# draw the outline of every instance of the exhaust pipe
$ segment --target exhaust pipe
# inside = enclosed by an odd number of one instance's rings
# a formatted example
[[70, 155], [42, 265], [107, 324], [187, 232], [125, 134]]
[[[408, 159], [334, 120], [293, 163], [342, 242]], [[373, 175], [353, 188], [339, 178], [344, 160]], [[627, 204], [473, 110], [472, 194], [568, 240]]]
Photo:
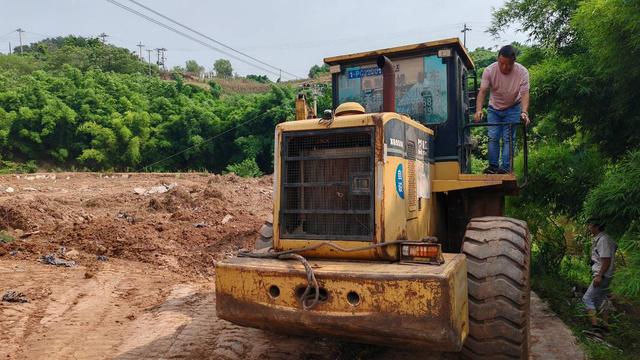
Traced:
[[383, 75], [383, 112], [396, 112], [395, 101], [395, 70], [393, 64], [391, 60], [385, 56], [382, 55], [377, 58], [377, 66], [382, 69]]

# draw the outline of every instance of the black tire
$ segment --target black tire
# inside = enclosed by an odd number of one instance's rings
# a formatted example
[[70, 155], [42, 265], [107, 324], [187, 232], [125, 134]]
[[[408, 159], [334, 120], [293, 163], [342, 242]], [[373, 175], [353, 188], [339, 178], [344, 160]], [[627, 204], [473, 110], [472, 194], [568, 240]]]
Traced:
[[471, 219], [467, 226], [462, 251], [467, 257], [468, 275], [469, 334], [462, 350], [464, 357], [471, 359], [528, 359], [530, 344], [529, 334], [530, 318], [530, 236], [526, 222], [506, 217], [483, 217]]

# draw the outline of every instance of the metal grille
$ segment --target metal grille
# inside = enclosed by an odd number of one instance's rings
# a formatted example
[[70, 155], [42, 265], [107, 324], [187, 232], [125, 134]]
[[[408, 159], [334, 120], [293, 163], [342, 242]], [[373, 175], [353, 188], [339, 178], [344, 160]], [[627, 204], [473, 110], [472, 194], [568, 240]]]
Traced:
[[373, 127], [361, 127], [360, 128], [284, 133], [283, 138], [283, 160], [280, 217], [281, 221], [280, 234], [281, 238], [312, 239], [371, 240], [373, 236], [374, 192], [374, 148]]

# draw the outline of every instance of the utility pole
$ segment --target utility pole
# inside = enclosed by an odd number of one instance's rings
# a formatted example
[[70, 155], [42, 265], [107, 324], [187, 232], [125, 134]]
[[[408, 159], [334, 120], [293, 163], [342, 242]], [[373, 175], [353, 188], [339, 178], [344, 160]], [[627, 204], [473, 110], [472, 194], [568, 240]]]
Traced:
[[103, 32], [99, 35], [97, 36], [100, 37], [102, 40], [103, 44], [106, 43], [106, 38], [109, 36], [105, 33]]
[[156, 63], [159, 67], [161, 63], [160, 60], [160, 56], [161, 48], [156, 48], [155, 50], [157, 53], [157, 59]]
[[25, 32], [23, 29], [19, 28], [16, 30], [19, 34], [19, 40], [20, 48], [20, 52], [21, 56], [23, 54], [22, 37], [22, 33]]
[[318, 112], [317, 111], [317, 99], [319, 94], [320, 96], [321, 89], [321, 85], [317, 83], [315, 83], [311, 85], [312, 96], [313, 100], [313, 109], [314, 117], [317, 117]]
[[151, 49], [147, 49], [148, 57], [148, 65], [149, 75], [151, 78], [151, 52], [153, 52], [153, 50]]
[[165, 48], [157, 48], [155, 49], [157, 52], [157, 65], [162, 67], [163, 70], [167, 70], [165, 68], [165, 63], [166, 59], [165, 56], [165, 52], [168, 50]]
[[12, 48], [10, 40], [9, 42], [9, 55], [13, 54], [12, 53]]
[[463, 44], [465, 47], [466, 49], [466, 40], [467, 32], [473, 30], [470, 28], [468, 28], [466, 23], [464, 23], [464, 26], [462, 30], [460, 31], [464, 34], [463, 37]]
[[142, 49], [144, 46], [145, 45], [140, 42], [138, 42], [140, 43], [135, 46], [139, 47], [139, 55], [141, 60], [143, 60], [144, 59], [142, 53]]

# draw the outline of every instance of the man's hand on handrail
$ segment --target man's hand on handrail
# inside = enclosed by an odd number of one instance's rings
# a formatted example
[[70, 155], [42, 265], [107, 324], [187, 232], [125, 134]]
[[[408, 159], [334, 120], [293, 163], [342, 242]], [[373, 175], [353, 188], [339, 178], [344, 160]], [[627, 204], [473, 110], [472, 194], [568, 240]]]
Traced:
[[530, 123], [530, 118], [529, 120], [528, 113], [526, 111], [522, 111], [520, 116], [526, 128], [527, 127], [528, 127]]
[[481, 108], [480, 110], [477, 110], [474, 115], [474, 122], [479, 122], [483, 119], [484, 115], [484, 114]]

